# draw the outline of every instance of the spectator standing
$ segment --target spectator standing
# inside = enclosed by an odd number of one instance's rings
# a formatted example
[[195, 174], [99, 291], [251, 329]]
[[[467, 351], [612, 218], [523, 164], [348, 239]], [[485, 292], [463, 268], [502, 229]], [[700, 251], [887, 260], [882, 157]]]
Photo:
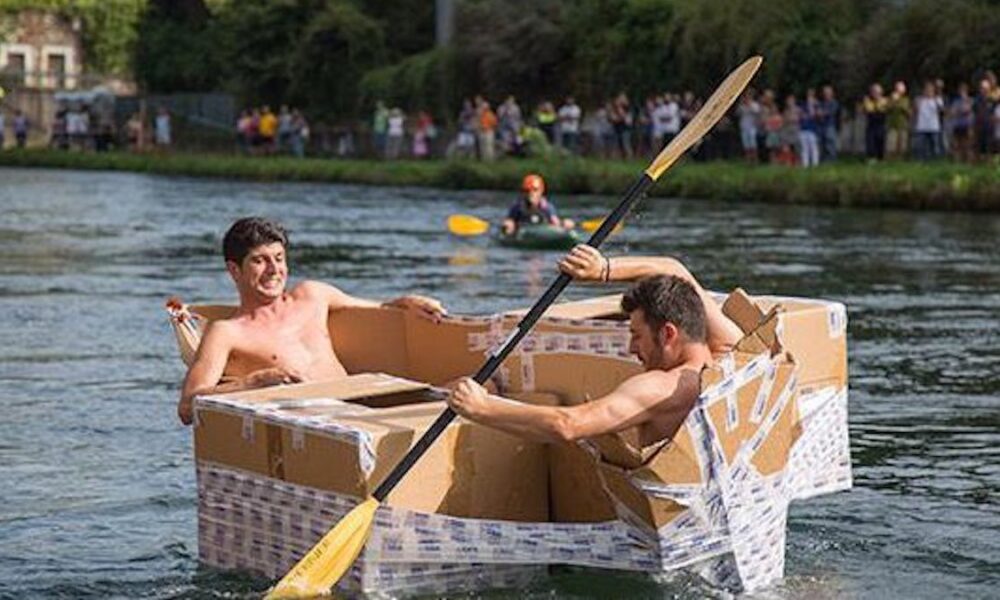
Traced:
[[664, 140], [666, 133], [665, 127], [667, 119], [667, 112], [666, 103], [663, 95], [656, 95], [653, 101], [653, 106], [650, 112], [651, 128], [651, 140], [652, 150], [659, 151], [664, 145]]
[[292, 115], [287, 105], [282, 105], [279, 110], [276, 146], [277, 153], [291, 152], [291, 145], [293, 130]]
[[461, 158], [471, 158], [475, 156], [476, 138], [475, 140], [476, 122], [476, 112], [471, 101], [467, 98], [463, 101], [463, 105], [458, 117], [458, 131], [456, 139], [455, 154]]
[[821, 140], [821, 160], [826, 161], [837, 159], [840, 116], [840, 105], [836, 99], [833, 85], [824, 85], [822, 89], [822, 98], [819, 104], [819, 114], [818, 121]]
[[948, 110], [951, 127], [951, 147], [953, 158], [960, 162], [971, 162], [972, 158], [973, 101], [969, 94], [968, 84], [961, 82], [958, 87], [958, 94], [951, 104]]
[[979, 90], [973, 102], [975, 146], [977, 158], [986, 160], [991, 152], [991, 139], [993, 135], [992, 121], [994, 110], [994, 103], [992, 97], [992, 86], [990, 80], [985, 77], [980, 80]]
[[384, 103], [380, 100], [376, 102], [376, 107], [373, 116], [372, 131], [373, 131], [375, 151], [377, 157], [382, 158], [386, 157], [386, 152], [389, 112]]
[[141, 117], [138, 113], [133, 113], [126, 123], [126, 137], [129, 149], [134, 152], [139, 152], [142, 148], [142, 141], [144, 133], [144, 126]]
[[663, 143], [667, 144], [681, 131], [681, 114], [679, 105], [677, 95], [672, 93], [665, 93], [664, 97], [664, 101], [666, 108], [666, 121], [664, 125], [664, 136]]
[[419, 111], [414, 129], [412, 151], [414, 158], [421, 159], [428, 158], [431, 154], [431, 148], [432, 142], [436, 134], [436, 129], [434, 125], [432, 117], [425, 111]]
[[544, 134], [549, 144], [556, 144], [556, 132], [557, 116], [553, 104], [548, 101], [542, 101], [537, 108], [536, 117], [537, 124]]
[[782, 118], [780, 158], [780, 162], [789, 166], [795, 166], [798, 161], [796, 152], [800, 143], [802, 110], [798, 105], [796, 97], [791, 94], [786, 97], [784, 110], [782, 114]]
[[172, 145], [171, 124], [171, 118], [167, 109], [161, 106], [158, 110], [154, 125], [154, 138], [156, 146], [162, 149], [167, 149]]
[[68, 146], [66, 132], [66, 109], [61, 106], [55, 113], [53, 122], [50, 142], [49, 144], [50, 148], [56, 148], [64, 151]]
[[258, 129], [260, 137], [260, 146], [264, 154], [273, 154], [276, 148], [276, 140], [278, 125], [278, 120], [268, 105], [262, 106], [259, 122]]
[[247, 154], [250, 152], [252, 119], [249, 111], [245, 109], [241, 111], [236, 123], [236, 139], [237, 147], [241, 154]]
[[27, 117], [21, 109], [16, 109], [13, 121], [13, 130], [17, 148], [22, 149], [26, 147], [29, 126], [29, 122]]
[[636, 119], [636, 123], [639, 134], [637, 141], [637, 153], [641, 156], [648, 155], [653, 147], [653, 119], [652, 114], [655, 107], [655, 100], [654, 96], [647, 96], [646, 100], [638, 109], [638, 113]]
[[492, 162], [495, 158], [495, 134], [499, 120], [496, 114], [492, 109], [488, 101], [482, 100], [479, 108], [478, 121], [479, 146], [481, 155], [480, 157], [483, 161]]
[[929, 81], [924, 84], [922, 92], [915, 102], [915, 115], [914, 130], [917, 138], [915, 145], [917, 156], [922, 160], [929, 160], [939, 156], [939, 142], [941, 130], [941, 120], [940, 116], [943, 103], [937, 93], [933, 82]]
[[901, 158], [906, 156], [910, 147], [909, 133], [912, 119], [912, 109], [905, 82], [897, 81], [894, 86], [886, 105], [885, 117], [887, 130], [886, 141], [886, 156], [895, 157]]
[[765, 142], [763, 149], [766, 154], [768, 162], [775, 164], [780, 162], [780, 152], [782, 144], [781, 132], [783, 127], [783, 116], [777, 105], [775, 96], [773, 90], [765, 90], [761, 102], [763, 126], [765, 133]]
[[521, 155], [521, 142], [520, 133], [524, 124], [522, 111], [514, 96], [511, 95], [502, 103], [495, 115], [499, 122], [499, 129], [500, 139], [504, 152], [513, 155]]
[[622, 158], [631, 158], [632, 154], [631, 139], [632, 116], [631, 109], [627, 96], [624, 92], [620, 92], [612, 102], [609, 112], [609, 120], [613, 128], [616, 143]]
[[883, 94], [883, 90], [880, 84], [875, 83], [870, 86], [869, 94], [863, 99], [861, 108], [865, 116], [865, 140], [866, 156], [870, 161], [883, 160], [885, 156], [886, 134], [886, 120], [887, 100]]
[[558, 115], [559, 129], [562, 146], [573, 154], [579, 154], [580, 125], [582, 117], [582, 112], [572, 96], [567, 96], [563, 105], [559, 108]]
[[397, 107], [393, 107], [389, 112], [387, 123], [387, 141], [386, 158], [392, 160], [398, 159], [402, 150], [405, 132], [405, 116], [402, 110]]
[[296, 109], [291, 111], [288, 118], [288, 142], [291, 154], [299, 159], [305, 157], [305, 148], [310, 136], [310, 130], [307, 121], [300, 111]]
[[803, 167], [815, 167], [820, 163], [819, 140], [819, 103], [814, 88], [807, 88], [806, 97], [802, 105], [800, 113], [800, 160]]
[[758, 163], [757, 141], [758, 137], [758, 124], [760, 120], [761, 107], [754, 98], [752, 91], [747, 91], [743, 95], [737, 109], [741, 143], [745, 160], [751, 163]]

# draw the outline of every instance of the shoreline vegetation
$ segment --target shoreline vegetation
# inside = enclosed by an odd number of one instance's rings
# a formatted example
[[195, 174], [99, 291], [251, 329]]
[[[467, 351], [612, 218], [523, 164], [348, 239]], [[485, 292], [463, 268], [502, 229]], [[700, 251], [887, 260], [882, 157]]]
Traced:
[[[219, 154], [138, 154], [118, 152], [91, 154], [46, 150], [0, 151], [0, 166], [120, 171], [183, 176], [228, 178], [263, 181], [316, 182], [394, 186], [436, 187], [446, 189], [487, 189], [517, 191], [525, 172], [542, 173], [552, 193], [620, 195], [648, 165], [644, 162], [587, 159], [505, 160], [490, 163], [462, 160], [393, 161], [239, 156]], [[884, 162], [876, 164], [841, 162], [808, 169], [723, 162], [696, 163], [688, 159], [665, 174], [651, 190], [650, 196], [781, 204], [924, 210], [952, 210], [1000, 213], [1000, 164], [968, 165], [945, 163]]]

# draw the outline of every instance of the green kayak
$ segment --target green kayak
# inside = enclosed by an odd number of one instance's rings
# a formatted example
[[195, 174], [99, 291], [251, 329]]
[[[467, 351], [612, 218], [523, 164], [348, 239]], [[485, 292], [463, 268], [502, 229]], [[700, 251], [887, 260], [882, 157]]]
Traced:
[[498, 240], [501, 245], [526, 249], [551, 250], [569, 249], [582, 242], [576, 231], [564, 229], [547, 225], [529, 225], [521, 225], [513, 235], [499, 235]]

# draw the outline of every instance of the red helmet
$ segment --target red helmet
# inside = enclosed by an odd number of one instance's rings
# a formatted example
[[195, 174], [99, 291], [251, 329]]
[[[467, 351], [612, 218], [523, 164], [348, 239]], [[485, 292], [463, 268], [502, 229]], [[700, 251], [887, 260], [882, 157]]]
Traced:
[[545, 183], [543, 178], [539, 174], [530, 173], [523, 178], [522, 183], [522, 190], [526, 192], [536, 191], [545, 192]]

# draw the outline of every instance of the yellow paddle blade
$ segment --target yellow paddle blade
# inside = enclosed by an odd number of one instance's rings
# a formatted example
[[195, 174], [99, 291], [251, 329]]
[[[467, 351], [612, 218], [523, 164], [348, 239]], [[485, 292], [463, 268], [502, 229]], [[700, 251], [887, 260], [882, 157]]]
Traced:
[[[593, 219], [582, 221], [580, 224], [581, 229], [588, 233], [592, 233], [598, 229], [603, 223], [605, 219], [603, 218], [599, 218], [597, 219]], [[619, 233], [623, 227], [623, 223], [619, 222], [612, 231], [612, 233]]]
[[666, 170], [689, 148], [701, 139], [726, 113], [745, 88], [759, 68], [763, 60], [760, 56], [754, 56], [744, 62], [725, 79], [685, 127], [660, 153], [646, 171], [647, 175], [655, 181]]
[[452, 234], [460, 236], [475, 236], [483, 234], [487, 232], [490, 226], [488, 222], [470, 215], [455, 214], [448, 217], [447, 224], [449, 230]]
[[329, 594], [331, 589], [348, 570], [359, 555], [369, 536], [379, 503], [374, 497], [370, 497], [351, 511], [308, 552], [279, 582], [266, 596], [264, 600], [278, 600], [310, 598]]

